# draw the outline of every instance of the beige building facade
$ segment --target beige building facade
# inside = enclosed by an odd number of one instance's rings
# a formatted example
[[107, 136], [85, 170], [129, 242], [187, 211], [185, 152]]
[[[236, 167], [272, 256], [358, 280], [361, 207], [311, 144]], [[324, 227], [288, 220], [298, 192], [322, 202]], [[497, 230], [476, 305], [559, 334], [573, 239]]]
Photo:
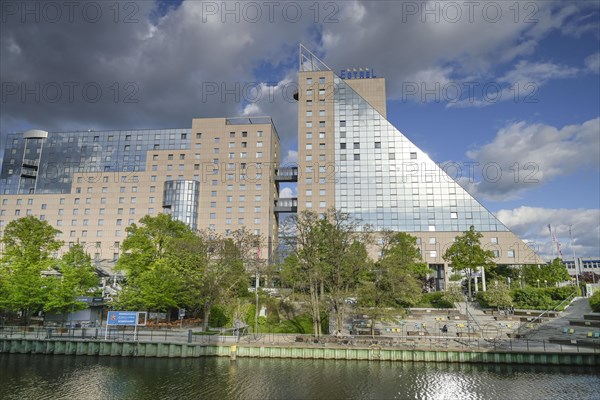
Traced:
[[125, 228], [146, 215], [155, 215], [164, 212], [198, 230], [208, 229], [229, 237], [234, 230], [243, 228], [262, 237], [261, 258], [269, 259], [276, 250], [278, 229], [274, 206], [278, 194], [274, 174], [279, 163], [280, 147], [279, 137], [271, 118], [211, 118], [193, 120], [191, 128], [179, 129], [52, 133], [38, 130], [9, 135], [0, 177], [0, 233], [14, 219], [32, 215], [48, 222], [62, 232], [59, 238], [65, 242], [64, 250], [76, 243], [81, 243], [94, 259], [116, 260], [126, 233]]

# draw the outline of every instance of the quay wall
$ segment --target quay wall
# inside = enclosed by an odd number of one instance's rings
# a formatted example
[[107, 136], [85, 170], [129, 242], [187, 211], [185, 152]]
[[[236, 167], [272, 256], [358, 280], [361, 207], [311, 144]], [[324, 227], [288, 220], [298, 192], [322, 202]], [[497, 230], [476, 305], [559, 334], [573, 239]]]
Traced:
[[134, 357], [168, 357], [187, 358], [217, 356], [222, 357], [230, 357], [233, 361], [238, 357], [273, 358], [313, 359], [429, 362], [476, 363], [511, 364], [576, 365], [600, 365], [600, 353], [546, 352], [524, 352], [474, 351], [398, 349], [373, 347], [363, 348], [318, 347], [305, 345], [281, 346], [273, 345], [269, 346], [245, 344], [241, 345], [207, 345], [203, 344], [151, 342], [55, 339], [0, 338], [0, 353], [41, 354]]

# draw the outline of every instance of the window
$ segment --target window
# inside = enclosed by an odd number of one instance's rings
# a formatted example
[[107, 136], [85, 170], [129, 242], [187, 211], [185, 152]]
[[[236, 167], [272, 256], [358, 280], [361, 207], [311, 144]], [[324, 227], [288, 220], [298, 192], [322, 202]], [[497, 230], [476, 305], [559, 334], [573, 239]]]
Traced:
[[346, 143], [340, 143], [340, 149], [346, 149]]
[[491, 243], [496, 244], [498, 244], [498, 239], [497, 237], [493, 237], [490, 239]]
[[354, 154], [354, 160], [356, 161], [360, 160], [360, 154]]
[[508, 250], [507, 253], [507, 257], [509, 258], [513, 258], [515, 257], [515, 253], [514, 250]]
[[353, 144], [353, 148], [356, 149], [360, 149], [360, 143], [358, 142], [354, 142]]
[[429, 254], [430, 258], [436, 258], [437, 256], [437, 252], [436, 250], [433, 250], [429, 251]]
[[432, 245], [436, 244], [436, 238], [434, 237], [430, 237], [429, 240], [429, 244], [433, 244]]
[[410, 152], [410, 159], [416, 159], [417, 157], [417, 153], [415, 152]]
[[380, 149], [381, 147], [381, 142], [375, 142], [375, 144], [374, 144], [376, 149]]

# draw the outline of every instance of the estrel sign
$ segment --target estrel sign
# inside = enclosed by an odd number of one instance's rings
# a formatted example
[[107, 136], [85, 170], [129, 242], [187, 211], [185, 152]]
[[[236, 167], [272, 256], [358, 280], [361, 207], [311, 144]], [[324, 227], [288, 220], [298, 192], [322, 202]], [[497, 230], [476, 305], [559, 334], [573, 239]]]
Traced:
[[366, 69], [361, 68], [357, 69], [355, 68], [350, 68], [346, 69], [342, 69], [339, 76], [343, 79], [364, 79], [377, 78], [372, 68], [364, 68]]

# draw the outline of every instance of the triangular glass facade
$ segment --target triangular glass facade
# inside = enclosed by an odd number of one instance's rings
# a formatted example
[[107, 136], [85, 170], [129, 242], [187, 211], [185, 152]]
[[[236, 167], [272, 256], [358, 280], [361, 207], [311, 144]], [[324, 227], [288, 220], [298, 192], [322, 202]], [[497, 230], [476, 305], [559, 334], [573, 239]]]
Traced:
[[335, 187], [336, 207], [376, 229], [413, 232], [440, 231], [462, 232], [468, 230], [472, 224], [479, 232], [509, 231], [496, 217], [476, 200], [439, 166], [407, 138], [349, 85], [334, 74], [335, 163], [338, 171]]

